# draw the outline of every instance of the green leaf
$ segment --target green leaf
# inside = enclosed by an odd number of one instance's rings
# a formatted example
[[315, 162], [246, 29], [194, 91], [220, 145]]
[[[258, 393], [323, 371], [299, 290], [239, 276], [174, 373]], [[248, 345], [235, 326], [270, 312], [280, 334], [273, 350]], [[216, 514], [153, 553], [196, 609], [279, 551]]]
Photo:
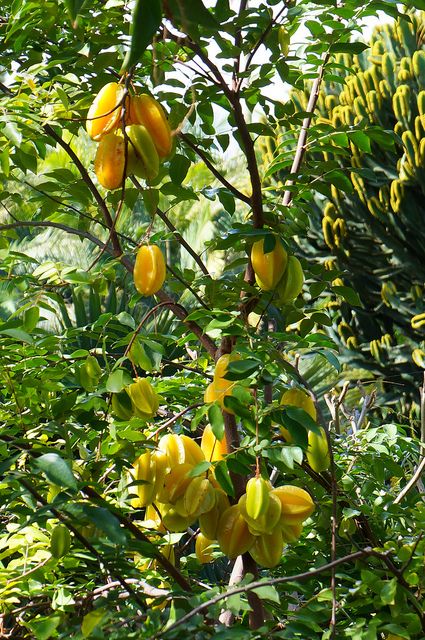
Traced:
[[235, 491], [226, 462], [222, 459], [215, 467], [215, 474], [216, 478], [220, 485], [227, 495], [234, 497], [235, 495]]
[[91, 634], [94, 629], [101, 623], [104, 618], [106, 614], [104, 609], [99, 608], [91, 611], [84, 616], [83, 621], [81, 627], [81, 631], [84, 638], [88, 638]]
[[348, 53], [354, 55], [360, 54], [360, 53], [369, 48], [369, 45], [361, 42], [348, 42], [344, 43], [340, 42], [339, 43], [335, 43], [330, 46], [329, 50], [331, 54], [340, 53]]
[[169, 174], [172, 181], [174, 183], [181, 185], [183, 182], [191, 165], [190, 161], [187, 157], [180, 154], [176, 154], [172, 159], [170, 163], [169, 170]]
[[280, 602], [280, 598], [276, 588], [270, 585], [265, 584], [264, 586], [261, 586], [254, 589], [251, 591], [254, 593], [262, 600], [267, 600], [274, 603], [279, 604]]
[[208, 461], [202, 461], [194, 466], [190, 471], [188, 474], [189, 477], [196, 477], [202, 475], [211, 467], [211, 463]]
[[54, 484], [60, 486], [75, 490], [77, 490], [77, 483], [75, 478], [68, 463], [64, 460], [56, 453], [48, 453], [41, 456], [35, 460], [36, 466], [44, 472], [48, 480]]
[[225, 379], [230, 381], [239, 380], [243, 380], [249, 377], [259, 369], [260, 363], [259, 361], [252, 359], [247, 359], [243, 360], [234, 361], [230, 362], [227, 371], [225, 375]]
[[386, 581], [380, 593], [380, 597], [383, 605], [392, 605], [395, 603], [395, 599], [397, 588], [397, 579], [393, 578], [392, 580]]
[[82, 505], [82, 509], [84, 513], [93, 524], [99, 529], [104, 532], [111, 542], [122, 545], [126, 543], [126, 536], [124, 531], [121, 527], [119, 520], [110, 512], [106, 508], [89, 505]]
[[130, 375], [127, 370], [121, 369], [117, 369], [109, 375], [105, 386], [107, 391], [113, 393], [118, 393], [124, 389], [124, 387], [132, 383], [133, 381]]
[[211, 425], [213, 433], [216, 438], [221, 441], [224, 435], [225, 427], [224, 425], [223, 414], [220, 408], [217, 404], [212, 404], [208, 409], [208, 420]]
[[362, 305], [361, 301], [357, 293], [351, 287], [345, 286], [333, 286], [332, 288], [334, 292], [344, 298], [349, 304], [353, 306], [357, 306], [361, 307]]
[[130, 30], [131, 36], [131, 41], [130, 48], [125, 57], [120, 73], [130, 70], [140, 59], [147, 47], [151, 42], [161, 23], [162, 17], [162, 13], [160, 0], [136, 0], [132, 16], [132, 21]]
[[31, 332], [36, 327], [39, 320], [40, 312], [38, 306], [33, 306], [25, 310], [23, 318], [23, 326], [26, 331]]
[[356, 146], [363, 151], [367, 153], [371, 153], [371, 146], [370, 139], [368, 135], [361, 131], [352, 131], [348, 132], [348, 136], [351, 141]]
[[62, 616], [58, 614], [43, 617], [39, 617], [31, 620], [27, 625], [33, 633], [33, 637], [37, 640], [47, 640], [55, 635], [56, 637], [56, 630], [62, 620]]

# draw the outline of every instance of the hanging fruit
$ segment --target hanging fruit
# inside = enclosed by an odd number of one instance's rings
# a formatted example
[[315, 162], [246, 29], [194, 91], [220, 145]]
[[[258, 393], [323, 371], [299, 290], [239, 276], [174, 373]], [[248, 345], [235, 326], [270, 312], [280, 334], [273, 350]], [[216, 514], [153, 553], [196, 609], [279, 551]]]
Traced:
[[96, 96], [88, 111], [86, 125], [87, 132], [92, 139], [98, 141], [105, 135], [111, 132], [119, 126], [122, 110], [122, 103], [125, 89], [124, 86], [114, 82], [105, 85]]
[[139, 249], [137, 254], [133, 273], [135, 286], [138, 292], [146, 296], [152, 295], [159, 291], [165, 280], [166, 270], [166, 266], [163, 254], [157, 245], [142, 245]]
[[165, 113], [158, 101], [148, 94], [143, 94], [130, 97], [129, 124], [136, 125], [144, 125], [152, 138], [158, 154], [162, 159], [170, 154], [172, 147], [172, 140], [170, 127]]
[[273, 290], [276, 286], [284, 274], [286, 267], [288, 258], [287, 253], [283, 247], [279, 239], [275, 237], [275, 244], [273, 249], [266, 253], [265, 250], [265, 244], [268, 238], [256, 241], [253, 245], [251, 251], [251, 262], [255, 275], [258, 286], [265, 291]]

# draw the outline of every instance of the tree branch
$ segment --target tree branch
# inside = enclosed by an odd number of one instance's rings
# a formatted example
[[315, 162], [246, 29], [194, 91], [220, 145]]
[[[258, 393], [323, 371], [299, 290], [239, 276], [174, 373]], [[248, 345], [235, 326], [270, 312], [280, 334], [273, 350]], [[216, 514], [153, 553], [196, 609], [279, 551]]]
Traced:
[[192, 142], [188, 136], [183, 133], [178, 134], [186, 144], [202, 159], [204, 163], [211, 172], [228, 190], [232, 192], [235, 197], [247, 204], [252, 203], [249, 197], [240, 191], [233, 185], [220, 173], [209, 159], [205, 152]]
[[107, 206], [99, 191], [91, 179], [86, 169], [78, 157], [69, 144], [64, 141], [49, 124], [43, 125], [43, 127], [47, 134], [51, 136], [66, 152], [73, 161], [80, 173], [83, 180], [89, 189], [98, 205], [107, 226], [110, 231], [113, 250], [113, 254], [117, 257], [121, 257], [122, 253], [120, 242], [114, 227], [114, 222]]
[[164, 631], [153, 637], [158, 638], [163, 636], [167, 633], [184, 624], [194, 616], [214, 605], [222, 600], [237, 594], [246, 593], [265, 586], [270, 586], [292, 582], [299, 582], [317, 576], [342, 564], [362, 559], [368, 557], [376, 557], [382, 559], [386, 558], [390, 551], [382, 553], [375, 551], [369, 547], [358, 551], [311, 570], [298, 574], [265, 580], [255, 581], [244, 586], [229, 590], [216, 596], [194, 608], [171, 625]]
[[[290, 174], [294, 176], [299, 172], [305, 154], [308, 132], [311, 125], [314, 110], [315, 110], [326, 65], [330, 57], [330, 53], [325, 53], [322, 64], [318, 70], [318, 74], [313, 83], [307, 107], [307, 112], [310, 114], [304, 118], [300, 133], [298, 139], [296, 150], [293, 162], [291, 167]], [[291, 203], [292, 197], [292, 193], [287, 187], [286, 189], [283, 196], [283, 204], [287, 206]], [[294, 179], [290, 179], [285, 182], [285, 187], [293, 185]]]

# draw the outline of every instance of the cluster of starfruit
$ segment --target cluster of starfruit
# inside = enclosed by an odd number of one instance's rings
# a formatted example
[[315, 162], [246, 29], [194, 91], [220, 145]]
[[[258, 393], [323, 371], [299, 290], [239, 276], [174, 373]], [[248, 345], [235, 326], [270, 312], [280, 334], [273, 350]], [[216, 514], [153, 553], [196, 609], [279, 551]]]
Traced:
[[314, 509], [314, 504], [310, 496], [305, 490], [293, 485], [286, 485], [274, 488], [268, 480], [258, 476], [249, 480], [246, 487], [246, 493], [242, 495], [237, 504], [232, 506], [223, 513], [220, 519], [218, 531], [218, 541], [221, 549], [230, 559], [248, 551], [253, 558], [259, 565], [270, 568], [276, 566], [280, 562], [285, 542], [295, 542], [301, 535], [303, 522], [310, 516]]
[[197, 520], [201, 521], [204, 515], [229, 506], [228, 498], [217, 482], [212, 472], [199, 471], [196, 467], [207, 460], [219, 459], [227, 450], [225, 443], [217, 441], [210, 427], [207, 427], [200, 445], [187, 435], [167, 434], [160, 438], [155, 449], [146, 451], [135, 461], [132, 471], [133, 482], [137, 497], [132, 500], [132, 506], [136, 508], [146, 507], [145, 518], [145, 526], [159, 530], [175, 532], [184, 531]]
[[[319, 433], [311, 431], [308, 432], [307, 460], [311, 468], [318, 473], [322, 472], [328, 469], [330, 465], [330, 455], [327, 437], [323, 427], [318, 427]], [[281, 399], [280, 404], [284, 406], [293, 406], [303, 409], [315, 422], [317, 417], [316, 409], [313, 400], [306, 392], [299, 388], [294, 387], [284, 392]], [[292, 436], [286, 427], [280, 425], [280, 431], [282, 435], [287, 442], [292, 442]]]
[[300, 261], [293, 255], [289, 255], [281, 243], [280, 239], [271, 234], [253, 243], [251, 250], [251, 263], [254, 271], [257, 284], [264, 291], [274, 291], [277, 300], [282, 304], [287, 303], [297, 298], [300, 293], [301, 293], [304, 281], [304, 274]]
[[104, 86], [94, 100], [88, 111], [86, 129], [92, 139], [99, 142], [94, 164], [95, 172], [100, 184], [107, 189], [113, 190], [123, 185], [124, 175], [133, 175], [148, 180], [153, 180], [158, 174], [161, 160], [170, 154], [172, 147], [171, 130], [164, 111], [158, 101], [148, 94], [134, 95], [126, 95], [126, 90], [123, 84], [112, 82]]
[[144, 378], [137, 378], [135, 382], [127, 386], [119, 393], [113, 393], [111, 403], [114, 414], [121, 420], [129, 420], [134, 416], [148, 420], [154, 417], [158, 411], [160, 399], [158, 395], [148, 380]]

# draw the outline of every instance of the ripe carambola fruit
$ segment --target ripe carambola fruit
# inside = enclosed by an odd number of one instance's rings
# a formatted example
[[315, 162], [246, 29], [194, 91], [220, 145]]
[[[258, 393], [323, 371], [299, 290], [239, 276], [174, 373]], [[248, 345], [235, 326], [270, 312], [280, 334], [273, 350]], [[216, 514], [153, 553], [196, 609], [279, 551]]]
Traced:
[[241, 514], [247, 523], [250, 531], [253, 535], [257, 535], [265, 533], [270, 533], [279, 523], [281, 516], [281, 504], [279, 498], [269, 491], [269, 495], [267, 511], [263, 514], [255, 519], [251, 518], [248, 514], [246, 509], [247, 499], [247, 493], [243, 494], [239, 500], [238, 503]]
[[215, 489], [215, 504], [208, 512], [204, 513], [199, 516], [199, 526], [203, 534], [208, 538], [213, 540], [217, 539], [219, 523], [221, 516], [230, 506], [229, 500], [226, 494], [220, 489]]
[[312, 498], [305, 490], [293, 485], [284, 485], [272, 489], [271, 493], [280, 499], [281, 505], [281, 519], [282, 525], [289, 524], [295, 524], [302, 523], [305, 519], [309, 517], [314, 510], [314, 504]]
[[280, 404], [285, 406], [286, 405], [295, 406], [303, 409], [307, 413], [308, 413], [313, 420], [316, 420], [317, 414], [315, 406], [313, 401], [311, 397], [304, 391], [298, 388], [291, 388], [284, 392], [280, 400]]
[[209, 480], [204, 477], [199, 476], [192, 479], [185, 492], [183, 497], [178, 500], [176, 504], [176, 510], [180, 512], [182, 515], [191, 516], [195, 520], [200, 514], [209, 512], [214, 507], [216, 496], [215, 491]]
[[251, 250], [251, 261], [253, 269], [255, 273], [257, 283], [262, 290], [267, 291], [274, 289], [284, 274], [287, 264], [288, 257], [286, 252], [278, 238], [276, 238], [276, 242], [273, 250], [267, 253], [264, 252], [264, 239], [259, 240], [254, 243]]
[[320, 435], [309, 430], [308, 437], [307, 459], [309, 464], [313, 470], [319, 473], [328, 469], [330, 465], [330, 456], [327, 438], [323, 427], [320, 427]]
[[105, 85], [97, 95], [90, 107], [87, 116], [86, 128], [90, 137], [95, 140], [99, 140], [106, 134], [110, 133], [119, 126], [121, 114], [121, 105], [124, 93], [124, 86], [114, 82]]
[[[279, 403], [284, 406], [294, 406], [302, 409], [309, 414], [312, 419], [316, 421], [317, 413], [313, 400], [306, 392], [298, 388], [291, 388], [284, 392]], [[284, 427], [280, 425], [280, 431], [287, 442], [292, 442], [292, 437], [289, 431]]]
[[296, 299], [302, 290], [304, 279], [304, 273], [300, 261], [294, 256], [289, 256], [286, 269], [281, 280], [277, 285], [276, 292], [280, 303], [284, 304], [292, 300]]
[[71, 537], [68, 528], [63, 524], [59, 524], [54, 527], [51, 535], [50, 544], [50, 551], [53, 557], [57, 559], [61, 558], [68, 553], [70, 548], [71, 542]]
[[204, 395], [204, 402], [207, 403], [218, 401], [222, 410], [223, 410], [230, 414], [234, 415], [234, 411], [224, 406], [224, 397], [231, 396], [236, 383], [233, 381], [227, 380], [226, 377], [228, 366], [231, 361], [239, 360], [240, 358], [239, 354], [231, 354], [224, 354], [218, 359], [215, 366], [213, 382], [208, 385]]
[[165, 280], [166, 270], [166, 266], [163, 254], [157, 245], [144, 245], [139, 248], [136, 258], [133, 275], [135, 286], [138, 292], [146, 296], [152, 295], [160, 290]]
[[152, 138], [158, 153], [161, 158], [165, 158], [171, 152], [172, 142], [170, 127], [163, 109], [157, 100], [147, 94], [143, 94], [138, 96], [133, 96], [130, 98], [129, 119], [130, 123], [144, 125], [147, 129]]
[[202, 564], [210, 563], [213, 559], [213, 552], [210, 547], [214, 541], [207, 538], [202, 532], [197, 535], [195, 546], [195, 551], [198, 561]]
[[280, 522], [280, 526], [282, 534], [283, 541], [289, 543], [296, 542], [299, 538], [302, 532], [303, 527], [301, 522], [293, 523], [292, 524], [288, 523], [284, 523]]
[[162, 488], [158, 494], [158, 500], [163, 503], [167, 503], [174, 504], [180, 497], [184, 495], [193, 478], [189, 475], [194, 465], [187, 463], [183, 463], [175, 466], [165, 475]]
[[111, 190], [117, 189], [122, 185], [124, 176], [125, 156], [125, 143], [123, 137], [114, 133], [109, 133], [103, 137], [98, 146], [94, 162], [94, 169], [99, 183], [105, 188]]
[[210, 461], [210, 462], [222, 460], [223, 458], [229, 451], [225, 434], [223, 434], [222, 440], [218, 440], [214, 434], [211, 425], [208, 424], [203, 431], [201, 442], [201, 448], [204, 454], [206, 460]]
[[253, 559], [261, 566], [271, 568], [279, 564], [283, 551], [284, 543], [280, 527], [276, 527], [268, 535], [267, 533], [256, 537], [253, 546], [248, 550]]
[[249, 479], [246, 486], [246, 512], [249, 517], [255, 520], [266, 513], [269, 502], [269, 494], [271, 487], [270, 483], [260, 476]]
[[201, 448], [193, 439], [183, 434], [179, 436], [183, 444], [184, 451], [185, 455], [184, 462], [190, 463], [194, 466], [205, 460], [205, 456]]
[[139, 378], [132, 384], [125, 388], [131, 400], [134, 413], [137, 416], [145, 419], [149, 419], [156, 415], [159, 405], [159, 397], [147, 379], [143, 378]]
[[247, 524], [240, 512], [238, 505], [233, 505], [222, 513], [219, 523], [217, 533], [217, 540], [222, 551], [229, 559], [233, 559], [249, 550], [253, 544], [255, 538], [250, 532]]
[[136, 481], [143, 481], [143, 484], [137, 485], [138, 500], [134, 500], [133, 507], [144, 507], [152, 503], [155, 497], [156, 462], [149, 450], [141, 455], [137, 459], [134, 464], [132, 475]]
[[[134, 124], [125, 128], [126, 133], [129, 139], [128, 144], [141, 164], [139, 175], [152, 181], [158, 174], [159, 170], [159, 156], [151, 136], [147, 128], [143, 125], [138, 125]], [[129, 156], [131, 161], [127, 173], [136, 173], [137, 165], [134, 168], [132, 156]]]

